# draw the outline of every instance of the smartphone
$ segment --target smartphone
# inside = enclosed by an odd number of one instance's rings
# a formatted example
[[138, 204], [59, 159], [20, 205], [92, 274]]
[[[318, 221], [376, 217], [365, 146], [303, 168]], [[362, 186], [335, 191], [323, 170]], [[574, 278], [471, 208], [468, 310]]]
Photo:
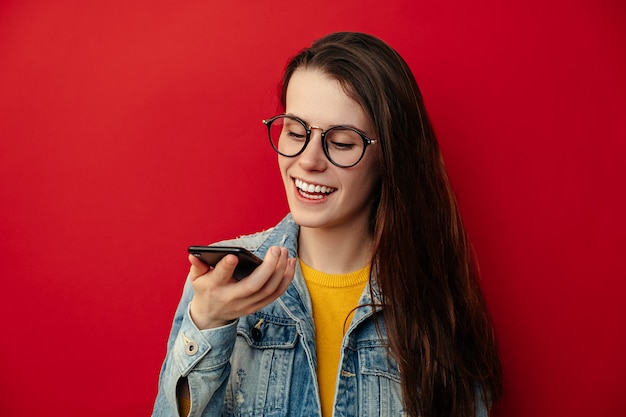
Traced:
[[235, 279], [240, 280], [251, 274], [254, 269], [262, 263], [261, 259], [246, 249], [241, 247], [215, 246], [191, 246], [187, 249], [189, 253], [198, 258], [208, 265], [213, 267], [224, 257], [229, 254], [233, 254], [237, 256], [239, 261], [233, 274]]

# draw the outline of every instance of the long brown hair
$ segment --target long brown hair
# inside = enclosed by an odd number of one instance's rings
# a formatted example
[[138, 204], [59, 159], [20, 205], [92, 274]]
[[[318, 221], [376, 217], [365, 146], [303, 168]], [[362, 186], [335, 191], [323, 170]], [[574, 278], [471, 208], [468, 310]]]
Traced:
[[390, 349], [400, 368], [404, 407], [408, 416], [439, 417], [474, 416], [476, 405], [481, 399], [487, 403], [499, 400], [502, 389], [502, 370], [493, 326], [478, 283], [476, 263], [447, 175], [437, 140], [425, 110], [421, 94], [410, 68], [396, 51], [378, 38], [363, 33], [341, 32], [327, 35], [294, 57], [286, 67], [281, 88], [281, 102], [284, 107], [289, 79], [298, 68], [315, 68], [340, 82], [345, 92], [362, 106], [376, 132], [382, 151], [381, 183], [373, 205], [371, 228], [374, 244], [372, 264], [373, 276], [382, 294], [383, 314]]

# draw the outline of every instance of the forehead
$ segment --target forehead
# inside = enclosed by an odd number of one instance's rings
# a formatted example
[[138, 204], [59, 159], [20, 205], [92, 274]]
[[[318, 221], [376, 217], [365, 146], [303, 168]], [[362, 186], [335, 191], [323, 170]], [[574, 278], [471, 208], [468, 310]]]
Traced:
[[350, 125], [365, 130], [369, 130], [368, 118], [359, 104], [346, 94], [339, 81], [316, 69], [298, 69], [293, 74], [289, 82], [286, 93], [286, 113], [300, 117], [308, 123], [322, 127], [337, 125]]

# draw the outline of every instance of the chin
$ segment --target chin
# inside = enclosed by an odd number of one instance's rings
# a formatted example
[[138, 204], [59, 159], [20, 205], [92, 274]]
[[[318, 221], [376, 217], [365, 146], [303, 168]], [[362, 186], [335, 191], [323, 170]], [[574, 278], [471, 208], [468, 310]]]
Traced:
[[322, 228], [330, 226], [329, 220], [325, 216], [299, 209], [290, 210], [291, 215], [296, 224], [297, 224], [301, 227], [310, 228]]

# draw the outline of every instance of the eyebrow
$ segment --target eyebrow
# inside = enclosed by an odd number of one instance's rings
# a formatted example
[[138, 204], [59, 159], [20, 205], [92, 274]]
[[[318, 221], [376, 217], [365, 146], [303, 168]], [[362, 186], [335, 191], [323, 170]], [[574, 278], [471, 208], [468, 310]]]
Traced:
[[[349, 124], [334, 124], [336, 125], [331, 125], [327, 128], [322, 130], [326, 131], [329, 129], [337, 127], [347, 127], [358, 130], [360, 132], [367, 137], [371, 136], [367, 134], [365, 130], [364, 130], [359, 127]], [[304, 122], [307, 126], [308, 129], [312, 126], [317, 126], [315, 127], [322, 128], [316, 125], [312, 125], [307, 121], [303, 118], [293, 113], [285, 113], [286, 116], [290, 116], [298, 119]]]

